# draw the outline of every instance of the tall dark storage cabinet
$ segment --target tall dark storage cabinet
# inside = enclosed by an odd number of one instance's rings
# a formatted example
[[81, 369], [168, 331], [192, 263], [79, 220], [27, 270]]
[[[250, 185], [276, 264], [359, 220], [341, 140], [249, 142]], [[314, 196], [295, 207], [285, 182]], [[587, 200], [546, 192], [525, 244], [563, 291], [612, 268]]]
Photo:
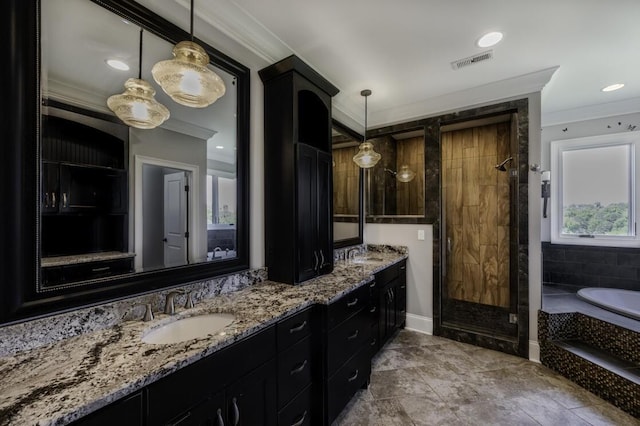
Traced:
[[295, 284], [332, 271], [333, 266], [332, 178], [331, 133], [331, 97], [338, 93], [338, 89], [294, 55], [259, 71], [260, 76], [264, 84], [265, 178], [266, 261], [270, 280], [291, 284]]

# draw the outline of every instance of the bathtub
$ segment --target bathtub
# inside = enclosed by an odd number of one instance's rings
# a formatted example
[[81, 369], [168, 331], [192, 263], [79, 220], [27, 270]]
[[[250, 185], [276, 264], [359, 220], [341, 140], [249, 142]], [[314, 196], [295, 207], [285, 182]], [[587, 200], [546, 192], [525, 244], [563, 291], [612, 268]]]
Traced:
[[636, 291], [605, 288], [585, 288], [578, 291], [578, 297], [594, 305], [635, 319], [640, 321], [640, 291]]

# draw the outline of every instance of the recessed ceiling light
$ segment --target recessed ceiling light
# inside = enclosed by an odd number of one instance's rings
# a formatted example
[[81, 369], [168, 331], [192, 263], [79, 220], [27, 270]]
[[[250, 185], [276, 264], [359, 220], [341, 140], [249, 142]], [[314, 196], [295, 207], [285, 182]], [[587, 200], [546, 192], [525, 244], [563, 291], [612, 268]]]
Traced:
[[218, 149], [224, 149], [224, 146], [219, 145], [215, 147]]
[[503, 36], [502, 32], [489, 32], [481, 37], [477, 42], [477, 47], [487, 47], [494, 46], [502, 40]]
[[117, 70], [123, 71], [127, 71], [131, 68], [126, 63], [120, 60], [116, 59], [109, 59], [105, 61], [109, 66]]
[[622, 83], [617, 83], [605, 87], [601, 89], [604, 92], [608, 92], [617, 90], [622, 88], [625, 85]]

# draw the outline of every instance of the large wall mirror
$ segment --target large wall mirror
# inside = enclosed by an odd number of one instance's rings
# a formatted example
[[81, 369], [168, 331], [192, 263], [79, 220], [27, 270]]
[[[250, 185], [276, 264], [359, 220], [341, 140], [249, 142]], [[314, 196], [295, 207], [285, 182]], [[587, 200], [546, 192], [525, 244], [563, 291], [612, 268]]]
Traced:
[[367, 222], [408, 223], [419, 223], [425, 220], [425, 137], [424, 126], [408, 126], [398, 125], [392, 127], [376, 129], [369, 134], [369, 141], [373, 143], [375, 151], [381, 154], [381, 159], [375, 166], [367, 170], [365, 181], [365, 185], [367, 197], [366, 216]]
[[333, 176], [333, 216], [334, 247], [339, 248], [363, 243], [363, 171], [353, 162], [352, 158], [358, 151], [358, 147], [362, 140], [362, 136], [333, 119], [332, 138]]
[[[15, 1], [7, 5], [12, 15], [23, 21], [14, 27], [9, 51], [24, 51], [12, 60], [13, 72], [20, 75], [21, 90], [15, 90], [11, 149], [22, 158], [10, 178], [19, 185], [6, 185], [23, 217], [14, 224], [24, 240], [24, 250], [17, 249], [15, 270], [4, 274], [2, 286], [7, 297], [0, 319], [5, 321], [223, 274], [248, 268], [248, 139], [249, 69], [201, 42], [211, 59], [209, 66], [225, 83], [225, 94], [207, 108], [193, 108], [180, 105], [166, 95], [150, 74], [154, 63], [171, 58], [174, 44], [189, 38], [189, 34], [132, 1], [67, 0]], [[124, 92], [124, 82], [139, 75], [156, 90], [155, 99], [168, 108], [171, 117], [155, 129], [142, 129], [125, 126], [106, 105], [108, 97]], [[24, 141], [30, 146], [16, 146]]]

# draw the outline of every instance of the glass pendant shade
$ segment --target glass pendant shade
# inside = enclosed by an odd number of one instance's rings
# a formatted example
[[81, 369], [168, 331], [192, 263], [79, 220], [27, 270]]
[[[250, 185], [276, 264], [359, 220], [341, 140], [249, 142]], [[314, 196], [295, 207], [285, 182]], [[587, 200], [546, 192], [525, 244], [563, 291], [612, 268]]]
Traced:
[[164, 92], [172, 98], [175, 102], [188, 107], [203, 108], [208, 106], [224, 95], [226, 90], [223, 80], [215, 73], [207, 67], [210, 60], [208, 55], [200, 45], [191, 41], [182, 41], [174, 46], [172, 53], [175, 58], [156, 63], [152, 69], [153, 78], [162, 88]]
[[125, 91], [121, 94], [110, 96], [107, 101], [108, 107], [126, 124], [132, 127], [143, 129], [152, 129], [158, 126], [168, 119], [170, 115], [169, 110], [163, 105], [155, 100], [154, 96], [156, 92], [149, 83], [144, 80], [135, 78], [130, 78], [124, 83]]
[[401, 182], [405, 182], [404, 183], [412, 181], [415, 177], [416, 176], [415, 172], [410, 169], [408, 165], [402, 165], [398, 171], [396, 175], [396, 179]]
[[368, 142], [363, 142], [359, 147], [359, 151], [354, 155], [353, 160], [359, 167], [364, 168], [370, 168], [375, 166], [381, 158], [381, 155], [374, 150], [372, 143]]
[[371, 90], [366, 89], [361, 91], [361, 96], [365, 97], [365, 115], [364, 138], [364, 142], [359, 147], [359, 151], [354, 155], [353, 160], [360, 168], [372, 168], [378, 163], [381, 158], [381, 155], [375, 151], [372, 143], [367, 141], [367, 129], [368, 107], [367, 98], [372, 94]]

